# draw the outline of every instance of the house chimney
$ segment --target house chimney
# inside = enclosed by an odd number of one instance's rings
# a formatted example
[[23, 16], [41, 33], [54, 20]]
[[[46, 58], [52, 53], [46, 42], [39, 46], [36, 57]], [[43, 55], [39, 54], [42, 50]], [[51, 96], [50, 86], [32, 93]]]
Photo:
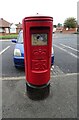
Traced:
[[3, 18], [0, 19], [3, 20]]

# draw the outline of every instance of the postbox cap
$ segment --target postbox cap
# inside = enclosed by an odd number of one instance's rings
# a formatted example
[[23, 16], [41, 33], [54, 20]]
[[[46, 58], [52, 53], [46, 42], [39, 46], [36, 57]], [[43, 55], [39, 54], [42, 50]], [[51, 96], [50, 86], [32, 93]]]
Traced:
[[25, 21], [53, 21], [53, 17], [49, 16], [46, 16], [37, 14], [37, 15], [25, 17], [25, 19], [24, 17]]

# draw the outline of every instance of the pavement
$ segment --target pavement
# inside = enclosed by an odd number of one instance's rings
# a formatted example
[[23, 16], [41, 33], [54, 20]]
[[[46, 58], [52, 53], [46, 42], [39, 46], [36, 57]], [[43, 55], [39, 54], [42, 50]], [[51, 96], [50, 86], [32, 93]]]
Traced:
[[[53, 39], [53, 43], [55, 58], [54, 68], [55, 69], [51, 68], [50, 90], [50, 93], [48, 97], [46, 99], [42, 100], [39, 100], [35, 101], [28, 98], [26, 91], [26, 87], [25, 83], [26, 83], [24, 70], [19, 70], [15, 69], [13, 61], [13, 50], [15, 46], [15, 44], [12, 44], [11, 41], [12, 40], [0, 41], [0, 66], [3, 66], [1, 67], [0, 68], [0, 96], [3, 98], [1, 99], [0, 100], [0, 117], [2, 111], [2, 117], [5, 118], [77, 118], [78, 108], [78, 104], [77, 106], [78, 101], [78, 97], [77, 93], [78, 87], [78, 79], [79, 73], [76, 73], [79, 71], [77, 66], [78, 64], [77, 59], [79, 59], [79, 57], [77, 53], [79, 52], [78, 48], [79, 46], [79, 44], [77, 44], [77, 39], [79, 39], [76, 35], [68, 34], [69, 35], [61, 34], [54, 34]], [[1, 108], [2, 106], [2, 110], [1, 112]]]
[[51, 73], [52, 74], [51, 77], [50, 83], [51, 83], [50, 89], [50, 93], [48, 97], [46, 99], [42, 100], [38, 100], [36, 101], [29, 99], [26, 92], [25, 79], [17, 80], [3, 80], [2, 85], [3, 92], [2, 93], [2, 100], [3, 98], [2, 105], [2, 114], [3, 118], [77, 118], [77, 74], [63, 74], [55, 76]]

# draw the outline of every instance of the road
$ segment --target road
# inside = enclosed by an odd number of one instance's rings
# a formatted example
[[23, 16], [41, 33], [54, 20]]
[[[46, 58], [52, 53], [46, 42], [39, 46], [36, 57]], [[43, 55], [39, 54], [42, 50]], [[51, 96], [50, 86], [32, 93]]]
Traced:
[[[54, 46], [55, 56], [55, 62], [57, 66], [59, 66], [60, 69], [65, 73], [76, 73], [77, 71], [77, 60], [78, 56], [77, 58], [77, 53], [79, 53], [79, 50], [77, 50], [77, 36], [75, 35], [65, 35], [67, 36], [63, 35], [61, 36], [60, 34], [57, 36], [57, 35], [53, 37], [55, 37], [53, 42]], [[79, 47], [79, 44], [78, 45]]]
[[[79, 52], [77, 49], [77, 35], [68, 35], [64, 36], [66, 35], [56, 34], [58, 35], [54, 35], [53, 39], [53, 43], [55, 58], [55, 65], [56, 67], [57, 65], [60, 70], [61, 71], [64, 73], [77, 73], [77, 52]], [[8, 49], [4, 51], [2, 55], [2, 76], [5, 77], [16, 77], [22, 75], [20, 76], [24, 76], [24, 71], [22, 70], [18, 70], [14, 68], [13, 57], [13, 53], [14, 45], [16, 45], [10, 42], [12, 41], [6, 41], [2, 42], [2, 50], [6, 49], [6, 48]], [[78, 45], [79, 47], [79, 44]]]
[[[77, 44], [77, 40], [79, 37], [79, 36], [78, 36], [74, 34], [64, 35], [66, 34], [54, 34], [53, 37], [53, 41], [54, 53], [55, 57], [54, 70], [52, 71], [51, 69], [51, 94], [47, 100], [46, 101], [34, 102], [34, 106], [32, 102], [32, 101], [28, 99], [25, 95], [24, 88], [25, 74], [24, 69], [19, 69], [19, 70], [14, 67], [13, 58], [13, 51], [15, 44], [14, 44], [9, 40], [0, 41], [1, 45], [2, 43], [2, 48], [0, 51], [0, 58], [2, 55], [2, 75], [3, 83], [2, 87], [3, 93], [3, 105], [3, 117], [13, 117], [13, 116], [17, 118], [18, 117], [34, 117], [39, 118], [37, 117], [43, 117], [50, 118], [50, 117], [54, 118], [58, 117], [56, 118], [62, 117], [60, 118], [67, 117], [71, 117], [73, 118], [77, 116], [77, 71], [77, 59], [79, 59], [79, 57], [77, 56], [79, 52], [77, 49], [79, 46], [79, 44]], [[43, 109], [45, 112], [45, 106], [47, 103], [46, 109], [48, 109], [44, 114]], [[34, 108], [35, 104], [38, 107]], [[29, 104], [26, 104], [26, 97], [27, 99], [27, 103]], [[36, 114], [33, 112], [37, 110]], [[18, 102], [17, 104], [17, 100], [21, 100]], [[53, 111], [53, 107], [54, 107], [55, 111]], [[8, 96], [11, 94], [11, 97]], [[51, 108], [50, 105], [50, 104], [52, 104]], [[19, 114], [20, 111], [20, 116], [18, 116]], [[40, 109], [37, 108], [41, 107]], [[34, 110], [34, 111], [31, 110], [35, 109]], [[14, 111], [14, 113], [11, 112]], [[53, 90], [53, 95], [52, 93]], [[54, 93], [54, 98], [53, 96]], [[25, 113], [22, 112], [24, 111]], [[62, 103], [61, 101], [62, 99]], [[26, 109], [26, 113], [25, 111]], [[16, 114], [15, 112], [16, 110]]]

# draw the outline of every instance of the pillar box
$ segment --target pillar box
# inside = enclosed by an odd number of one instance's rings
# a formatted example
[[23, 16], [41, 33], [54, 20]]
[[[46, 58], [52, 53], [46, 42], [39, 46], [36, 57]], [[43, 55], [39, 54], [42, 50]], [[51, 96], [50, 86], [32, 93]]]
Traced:
[[50, 76], [51, 60], [52, 43], [52, 39], [53, 23], [53, 18], [48, 16], [32, 16], [30, 17], [25, 17], [23, 20], [23, 30], [24, 46], [24, 50], [25, 66], [26, 83], [26, 84], [28, 96], [31, 98], [36, 98], [38, 99], [43, 97], [41, 96], [47, 96], [49, 92], [50, 82]]

